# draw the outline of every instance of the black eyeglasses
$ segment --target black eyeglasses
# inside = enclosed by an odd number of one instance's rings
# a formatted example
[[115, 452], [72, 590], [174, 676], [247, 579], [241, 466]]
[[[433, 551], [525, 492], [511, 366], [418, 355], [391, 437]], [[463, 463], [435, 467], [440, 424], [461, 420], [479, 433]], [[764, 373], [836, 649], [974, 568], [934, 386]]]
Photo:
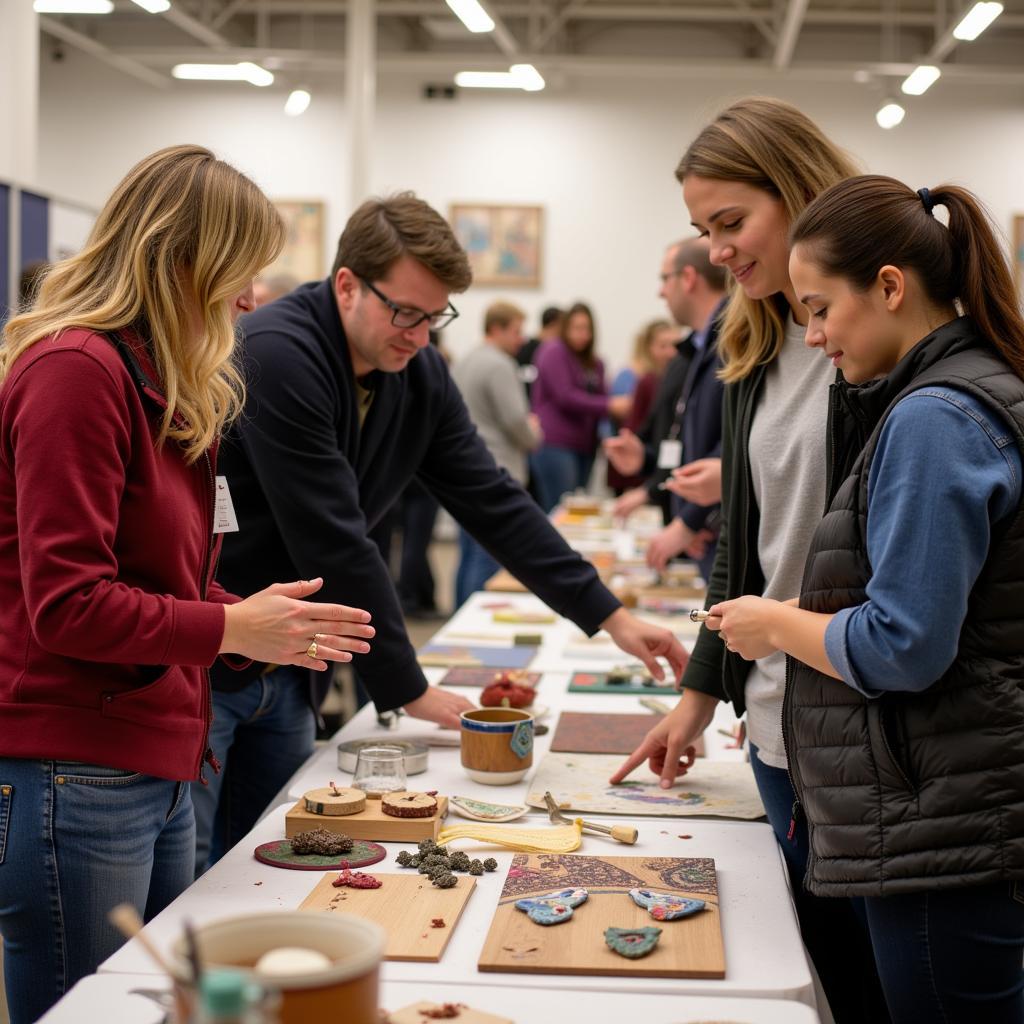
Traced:
[[403, 307], [391, 300], [368, 280], [359, 275], [355, 275], [372, 291], [374, 295], [392, 311], [392, 325], [402, 329], [412, 329], [427, 320], [430, 329], [437, 331], [449, 326], [460, 314], [450, 302], [446, 310], [436, 313], [427, 313], [420, 310]]

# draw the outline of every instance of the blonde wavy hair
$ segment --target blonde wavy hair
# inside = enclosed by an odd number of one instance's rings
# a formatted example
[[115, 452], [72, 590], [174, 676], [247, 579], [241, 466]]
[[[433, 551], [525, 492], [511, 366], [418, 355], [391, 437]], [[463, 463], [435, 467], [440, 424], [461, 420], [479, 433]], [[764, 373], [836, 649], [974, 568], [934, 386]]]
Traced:
[[235, 333], [228, 304], [281, 251], [284, 227], [274, 206], [251, 180], [201, 146], [179, 145], [158, 151], [131, 168], [102, 209], [81, 253], [54, 265], [42, 281], [32, 309], [9, 320], [0, 349], [0, 383], [24, 351], [73, 327], [105, 332], [129, 329], [138, 333], [148, 347], [168, 404], [156, 443], [170, 439], [182, 445], [187, 462], [194, 463], [239, 412], [244, 400], [244, 385], [233, 360]]
[[[814, 198], [838, 182], [860, 173], [853, 159], [826, 137], [819, 127], [796, 107], [775, 98], [751, 97], [736, 102], [720, 113], [691, 143], [674, 173], [681, 184], [688, 175], [746, 184], [764, 190], [782, 202], [790, 225]], [[784, 340], [788, 304], [781, 294], [762, 299], [750, 299], [735, 285], [719, 329], [719, 349], [724, 363], [719, 376], [729, 384], [747, 377], [758, 365], [769, 363], [776, 358]]]

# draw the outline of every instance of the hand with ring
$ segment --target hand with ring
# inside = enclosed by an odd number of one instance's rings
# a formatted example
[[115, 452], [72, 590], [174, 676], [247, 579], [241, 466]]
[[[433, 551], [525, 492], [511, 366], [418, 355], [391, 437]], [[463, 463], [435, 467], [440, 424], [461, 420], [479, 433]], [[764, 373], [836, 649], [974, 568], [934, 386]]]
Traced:
[[233, 653], [259, 661], [281, 665], [292, 664], [324, 671], [330, 662], [349, 662], [355, 654], [367, 653], [371, 647], [367, 641], [375, 635], [369, 613], [361, 609], [330, 603], [314, 603], [304, 600], [322, 587], [323, 579], [273, 585], [241, 602], [224, 606], [225, 626], [219, 653]]

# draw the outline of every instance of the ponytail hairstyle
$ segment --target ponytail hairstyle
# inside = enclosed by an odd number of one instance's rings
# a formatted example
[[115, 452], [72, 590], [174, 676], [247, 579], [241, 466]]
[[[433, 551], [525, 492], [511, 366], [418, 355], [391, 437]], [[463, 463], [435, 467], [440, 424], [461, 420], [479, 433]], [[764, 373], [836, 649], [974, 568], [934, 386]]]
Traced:
[[[699, 133], [680, 161], [674, 175], [681, 184], [688, 175], [749, 185], [767, 192], [782, 203], [791, 225], [813, 198], [838, 181], [859, 173], [850, 156], [829, 140], [818, 126], [797, 108], [774, 98], [750, 97], [730, 105]], [[760, 299], [749, 299], [741, 289], [735, 286], [720, 324], [718, 343], [723, 362], [720, 378], [731, 383], [747, 377], [757, 366], [774, 361], [783, 343], [788, 305], [782, 294]]]
[[[791, 229], [790, 244], [804, 246], [810, 258], [824, 274], [846, 279], [856, 291], [866, 291], [874, 281], [880, 268], [887, 264], [914, 271], [929, 299], [937, 305], [951, 305], [957, 301], [1018, 375], [1024, 378], [1024, 324], [1017, 290], [1004, 247], [981, 202], [967, 189], [949, 184], [916, 192], [900, 181], [879, 174], [852, 178], [827, 190], [803, 212]], [[948, 210], [948, 228], [933, 216], [933, 206], [942, 205]]]
[[77, 326], [98, 332], [135, 331], [147, 346], [167, 402], [156, 443], [170, 439], [180, 444], [190, 465], [197, 460], [243, 406], [244, 385], [233, 361], [235, 334], [229, 304], [282, 249], [285, 228], [274, 206], [251, 180], [203, 147], [181, 144], [158, 151], [131, 168], [102, 209], [81, 252], [54, 265], [42, 281], [33, 307], [8, 321], [0, 351], [0, 383], [22, 353]]

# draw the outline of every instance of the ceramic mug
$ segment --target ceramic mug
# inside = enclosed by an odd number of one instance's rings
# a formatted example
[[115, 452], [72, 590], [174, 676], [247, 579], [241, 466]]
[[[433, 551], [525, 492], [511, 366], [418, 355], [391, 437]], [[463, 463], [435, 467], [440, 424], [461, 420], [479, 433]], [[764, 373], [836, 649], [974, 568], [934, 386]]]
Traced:
[[490, 785], [504, 785], [522, 781], [533, 764], [533, 716], [519, 709], [492, 707], [471, 710], [461, 713], [461, 762], [470, 778], [479, 783]]
[[[387, 939], [385, 931], [373, 922], [347, 914], [282, 911], [248, 914], [214, 921], [195, 927], [196, 939], [201, 962], [207, 966], [234, 967], [250, 972], [263, 954], [279, 947], [302, 947], [323, 953], [332, 965], [316, 972], [274, 977], [273, 983], [257, 978], [264, 986], [281, 992], [282, 1001], [279, 1013], [281, 1024], [304, 1024], [317, 1020], [337, 1020], [352, 1024], [378, 1024], [378, 974]], [[186, 941], [181, 936], [173, 946], [174, 956], [187, 974]]]

